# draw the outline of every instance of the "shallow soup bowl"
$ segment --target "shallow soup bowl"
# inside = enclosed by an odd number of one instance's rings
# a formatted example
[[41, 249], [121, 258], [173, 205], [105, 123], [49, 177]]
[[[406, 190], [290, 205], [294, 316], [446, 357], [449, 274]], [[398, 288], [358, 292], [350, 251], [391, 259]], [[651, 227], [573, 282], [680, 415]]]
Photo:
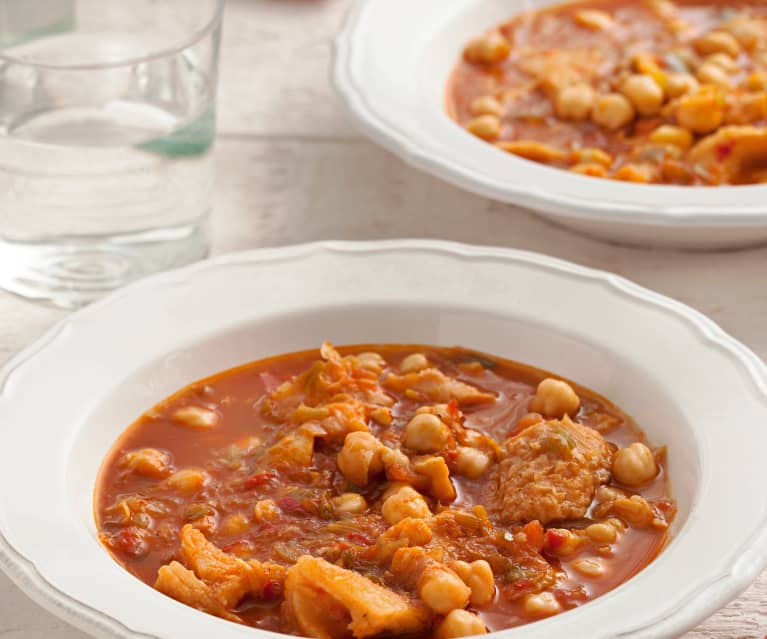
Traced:
[[99, 543], [93, 516], [93, 490], [101, 461], [125, 427], [153, 404], [192, 381], [249, 360], [316, 346], [325, 339], [337, 343], [419, 343], [466, 346], [549, 369], [603, 394], [632, 415], [654, 443], [668, 445], [670, 483], [679, 508], [669, 544], [647, 568], [610, 593], [567, 613], [496, 634], [509, 638], [590, 637], [673, 637], [699, 623], [748, 585], [766, 564], [767, 470], [761, 457], [767, 446], [767, 370], [757, 357], [694, 310], [614, 276], [536, 254], [429, 241], [397, 241], [372, 243], [325, 243], [236, 254], [144, 280], [70, 317], [6, 365], [0, 376], [0, 567], [40, 605], [95, 636], [169, 639], [173, 637], [255, 637], [273, 634], [221, 620], [178, 603], [147, 586], [119, 566]]
[[700, 187], [642, 184], [592, 178], [520, 158], [499, 150], [468, 133], [448, 116], [446, 108], [448, 79], [466, 44], [474, 37], [524, 11], [559, 4], [559, 0], [399, 0], [366, 0], [356, 3], [336, 41], [334, 86], [358, 128], [374, 141], [412, 165], [464, 189], [498, 200], [534, 210], [558, 223], [598, 237], [622, 243], [704, 249], [753, 245], [767, 241], [767, 185]]

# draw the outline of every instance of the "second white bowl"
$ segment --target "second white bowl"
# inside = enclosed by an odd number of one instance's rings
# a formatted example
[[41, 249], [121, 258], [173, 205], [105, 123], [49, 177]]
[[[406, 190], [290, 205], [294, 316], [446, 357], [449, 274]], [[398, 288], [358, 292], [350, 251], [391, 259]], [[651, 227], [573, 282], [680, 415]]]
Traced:
[[335, 88], [362, 132], [409, 163], [447, 181], [487, 197], [533, 209], [571, 228], [613, 241], [700, 249], [752, 245], [767, 241], [767, 185], [704, 187], [645, 185], [586, 177], [508, 155], [471, 136], [448, 117], [444, 108], [447, 79], [467, 40], [524, 10], [555, 3], [550, 0], [358, 0], [337, 40], [334, 74]]

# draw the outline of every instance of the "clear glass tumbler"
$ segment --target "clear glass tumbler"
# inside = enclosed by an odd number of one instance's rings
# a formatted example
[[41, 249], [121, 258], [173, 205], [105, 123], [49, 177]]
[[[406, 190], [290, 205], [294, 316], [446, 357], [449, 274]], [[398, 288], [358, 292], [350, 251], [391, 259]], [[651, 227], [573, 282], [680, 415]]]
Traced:
[[212, 171], [211, 151], [215, 127], [215, 93], [223, 0], [0, 0], [0, 287], [17, 294], [71, 308], [85, 304], [108, 291], [144, 275], [205, 257], [208, 250], [207, 223], [211, 207]]

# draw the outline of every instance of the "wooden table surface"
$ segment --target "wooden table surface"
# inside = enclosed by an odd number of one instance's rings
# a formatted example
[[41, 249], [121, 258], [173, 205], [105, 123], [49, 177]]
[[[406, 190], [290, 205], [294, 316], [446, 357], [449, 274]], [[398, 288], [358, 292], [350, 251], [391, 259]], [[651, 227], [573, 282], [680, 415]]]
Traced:
[[[351, 0], [229, 0], [225, 18], [219, 100], [219, 133], [216, 149], [217, 169], [213, 253], [325, 239], [365, 239], [415, 237], [435, 237], [466, 242], [496, 244], [537, 251], [618, 273], [688, 304], [705, 313], [761, 356], [767, 359], [767, 248], [731, 252], [691, 253], [619, 247], [579, 236], [539, 219], [531, 213], [468, 194], [410, 168], [361, 137], [351, 127], [328, 82], [333, 37]], [[35, 605], [0, 573], [0, 638], [5, 639], [83, 639], [84, 635]], [[767, 571], [747, 592], [687, 635], [686, 639], [762, 639], [767, 633]], [[0, 292], [0, 362], [5, 361], [66, 314], [61, 311], [35, 305]]]

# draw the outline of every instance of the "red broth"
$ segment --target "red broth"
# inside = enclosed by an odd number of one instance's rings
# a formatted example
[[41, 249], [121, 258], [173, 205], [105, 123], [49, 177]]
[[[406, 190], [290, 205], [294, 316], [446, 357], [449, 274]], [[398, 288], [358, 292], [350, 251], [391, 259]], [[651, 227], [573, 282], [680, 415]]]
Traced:
[[[233, 560], [273, 566], [276, 577], [258, 592], [248, 592], [226, 609], [227, 618], [252, 626], [294, 634], [312, 634], [283, 603], [285, 592], [284, 574], [305, 554], [357, 573], [422, 611], [425, 607], [410, 574], [392, 573], [391, 558], [380, 559], [376, 543], [391, 525], [382, 515], [385, 493], [395, 481], [412, 481], [424, 495], [435, 537], [424, 547], [448, 566], [454, 561], [488, 560], [493, 568], [495, 593], [490, 602], [467, 607], [491, 631], [519, 625], [581, 605], [618, 586], [652, 561], [667, 542], [667, 526], [675, 513], [664, 470], [665, 450], [654, 450], [659, 470], [655, 478], [630, 491], [610, 477], [607, 488], [625, 499], [638, 494], [651, 509], [652, 517], [639, 523], [598, 497], [576, 521], [510, 521], [499, 512], [498, 495], [504, 481], [499, 461], [504, 455], [504, 440], [543, 420], [528, 413], [539, 382], [552, 375], [531, 367], [461, 348], [380, 345], [339, 348], [344, 357], [374, 351], [382, 356], [364, 370], [365, 357], [340, 360], [345, 377], [334, 379], [316, 351], [290, 354], [254, 362], [193, 383], [148, 411], [124, 432], [103, 463], [95, 494], [95, 517], [102, 542], [117, 561], [140, 580], [154, 586], [163, 567], [184, 558], [179, 539], [186, 524], [202, 532], [206, 540]], [[339, 468], [339, 455], [349, 434], [336, 433], [325, 406], [343, 403], [348, 397], [390, 403], [369, 411], [363, 425], [382, 445], [405, 454], [406, 467], [427, 457], [405, 447], [407, 425], [419, 407], [438, 406], [453, 430], [446, 444], [432, 456], [446, 461], [456, 498], [435, 497], [422, 477], [394, 465], [373, 474], [367, 486], [354, 485]], [[612, 451], [647, 439], [631, 418], [608, 400], [571, 382], [581, 404], [573, 420], [602, 434]], [[411, 353], [421, 353], [445, 378], [467, 384], [493, 401], [435, 401], [430, 389], [392, 387], [390, 380]], [[315, 437], [308, 464], [284, 459], [273, 452], [286, 435], [297, 431], [296, 414], [305, 411], [301, 424], [322, 424], [330, 434]], [[488, 470], [474, 479], [461, 474], [457, 457], [473, 444], [489, 458]], [[202, 407], [214, 415], [216, 424], [192, 427], [177, 415], [180, 408]], [[443, 615], [430, 610], [418, 628], [400, 632], [425, 637], [439, 634]], [[599, 542], [584, 532], [589, 525], [601, 522], [613, 527], [614, 539]], [[337, 498], [349, 493], [363, 497], [364, 509], [344, 513]], [[533, 597], [548, 592], [556, 610], [540, 612]], [[224, 614], [174, 591], [167, 593], [212, 614]], [[342, 609], [338, 629], [324, 630], [329, 636], [350, 636]], [[201, 592], [217, 594], [219, 585], [198, 574]], [[332, 397], [314, 388], [320, 378], [333, 381]], [[577, 567], [590, 558], [600, 574], [588, 575]], [[136, 463], [136, 450], [157, 452]], [[478, 520], [484, 533], [466, 532]], [[563, 553], [562, 537], [575, 548]], [[398, 628], [388, 628], [379, 634], [397, 634]]]

